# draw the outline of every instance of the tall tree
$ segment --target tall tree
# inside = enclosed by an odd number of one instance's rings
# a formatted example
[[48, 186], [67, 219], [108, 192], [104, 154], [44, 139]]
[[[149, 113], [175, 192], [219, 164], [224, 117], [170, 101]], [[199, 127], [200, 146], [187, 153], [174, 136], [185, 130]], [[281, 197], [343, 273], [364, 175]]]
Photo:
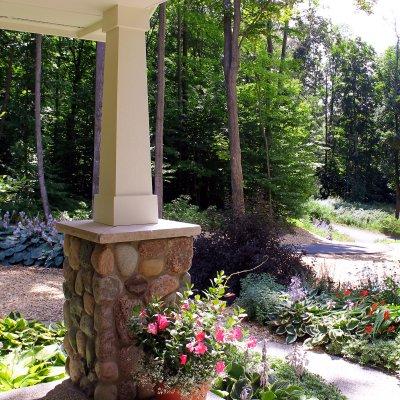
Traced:
[[157, 44], [157, 86], [156, 109], [155, 138], [155, 193], [158, 197], [158, 214], [161, 219], [163, 215], [163, 161], [164, 153], [163, 146], [164, 124], [165, 94], [165, 73], [166, 23], [166, 3], [161, 3], [159, 10], [159, 24]]
[[35, 127], [36, 145], [37, 167], [38, 176], [41, 199], [44, 213], [46, 220], [50, 217], [50, 209], [45, 181], [44, 166], [44, 161], [42, 137], [41, 124], [41, 86], [42, 64], [42, 45], [43, 39], [42, 35], [35, 35], [36, 43], [36, 49], [35, 72]]
[[224, 52], [223, 61], [225, 84], [227, 100], [229, 142], [230, 148], [231, 186], [232, 205], [233, 213], [237, 216], [243, 215], [245, 211], [244, 188], [242, 165], [241, 145], [240, 140], [238, 107], [237, 84], [238, 74], [240, 62], [240, 46], [239, 41], [241, 18], [241, 0], [230, 0], [224, 0]]
[[105, 50], [105, 43], [97, 42], [96, 45], [96, 68], [95, 91], [95, 107], [94, 130], [94, 147], [93, 166], [92, 199], [99, 191], [99, 178], [100, 156], [101, 133], [102, 123], [103, 90], [104, 80], [104, 72]]

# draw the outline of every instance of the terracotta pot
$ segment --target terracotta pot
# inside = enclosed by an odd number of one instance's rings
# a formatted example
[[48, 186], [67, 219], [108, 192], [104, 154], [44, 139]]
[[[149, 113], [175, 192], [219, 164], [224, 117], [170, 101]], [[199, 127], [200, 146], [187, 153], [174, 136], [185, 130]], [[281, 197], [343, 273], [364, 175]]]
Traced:
[[[168, 392], [164, 392], [159, 386], [156, 390], [155, 400], [206, 400], [206, 398], [211, 386], [209, 383], [206, 383], [196, 389], [188, 395], [183, 395], [178, 389]], [[164, 393], [160, 394], [156, 394], [159, 390]]]

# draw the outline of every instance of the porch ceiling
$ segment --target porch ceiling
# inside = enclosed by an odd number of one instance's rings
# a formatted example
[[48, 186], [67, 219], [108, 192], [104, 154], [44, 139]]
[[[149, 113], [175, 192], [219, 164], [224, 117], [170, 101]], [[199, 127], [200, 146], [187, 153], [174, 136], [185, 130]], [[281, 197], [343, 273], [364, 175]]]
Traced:
[[149, 8], [155, 8], [162, 0], [52, 0], [0, 0], [0, 28], [5, 29], [61, 36], [78, 38], [101, 41], [105, 41], [105, 35], [102, 31], [102, 20], [104, 11], [116, 5], [128, 6], [142, 9]]

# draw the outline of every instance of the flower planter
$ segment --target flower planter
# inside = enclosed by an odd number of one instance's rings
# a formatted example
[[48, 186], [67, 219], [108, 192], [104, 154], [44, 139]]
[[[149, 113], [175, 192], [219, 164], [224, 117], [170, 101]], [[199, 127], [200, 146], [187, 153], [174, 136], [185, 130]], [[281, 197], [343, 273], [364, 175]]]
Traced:
[[[155, 400], [206, 400], [207, 395], [211, 387], [210, 383], [206, 383], [196, 389], [191, 393], [187, 395], [182, 394], [179, 390], [176, 390], [168, 392], [163, 391], [163, 389], [159, 387], [156, 391]], [[158, 390], [162, 393], [157, 394]]]

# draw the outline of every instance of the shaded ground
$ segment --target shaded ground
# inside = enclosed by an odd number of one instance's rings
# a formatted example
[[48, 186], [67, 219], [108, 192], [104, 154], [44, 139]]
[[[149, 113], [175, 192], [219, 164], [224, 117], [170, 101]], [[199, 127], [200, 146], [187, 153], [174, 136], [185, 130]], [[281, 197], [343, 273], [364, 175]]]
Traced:
[[0, 266], [0, 318], [3, 317], [13, 311], [19, 311], [26, 319], [37, 319], [44, 322], [56, 322], [62, 320], [63, 316], [63, 307], [64, 297], [62, 288], [63, 276], [61, 270], [32, 267], [4, 267]]

